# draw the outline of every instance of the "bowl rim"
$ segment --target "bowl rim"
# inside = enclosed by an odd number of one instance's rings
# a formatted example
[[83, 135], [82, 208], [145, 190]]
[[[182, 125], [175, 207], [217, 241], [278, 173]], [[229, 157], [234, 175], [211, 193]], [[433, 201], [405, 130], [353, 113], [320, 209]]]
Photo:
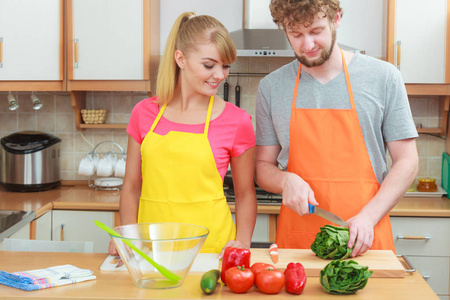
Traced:
[[[136, 223], [124, 225], [113, 227], [114, 228], [112, 229], [122, 235], [120, 236], [114, 236], [110, 234], [111, 238], [125, 239], [135, 241], [145, 241], [149, 242], [158, 241], [175, 241], [189, 240], [201, 238], [209, 235], [210, 231], [207, 227], [200, 225], [190, 223], [172, 222], [144, 222], [142, 223]], [[116, 229], [120, 228], [133, 226], [140, 225], [149, 225], [151, 224], [171, 224], [188, 225], [205, 229], [206, 231], [204, 234], [190, 237], [183, 238], [179, 238], [173, 239], [175, 238], [157, 239], [149, 239], [135, 238], [131, 238], [124, 236], [119, 232]]]

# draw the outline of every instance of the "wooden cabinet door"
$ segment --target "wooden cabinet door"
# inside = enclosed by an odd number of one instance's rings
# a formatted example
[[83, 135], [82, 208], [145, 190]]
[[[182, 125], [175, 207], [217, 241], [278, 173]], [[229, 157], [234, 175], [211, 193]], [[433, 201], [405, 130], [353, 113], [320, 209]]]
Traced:
[[[30, 0], [0, 0], [0, 90], [63, 90], [63, 41], [62, 37], [63, 31], [63, 4], [62, 0], [42, 0], [38, 1]], [[23, 81], [34, 81], [31, 83], [23, 83]]]
[[389, 7], [388, 54], [388, 60], [398, 67], [402, 74], [405, 83], [446, 83], [445, 73], [449, 63], [446, 60], [449, 56], [447, 52], [448, 34], [448, 19], [447, 19], [449, 0], [432, 0], [424, 2], [423, 0], [390, 0]]
[[72, 14], [73, 22], [72, 32], [73, 36], [72, 46], [77, 55], [69, 62], [73, 67], [73, 80], [143, 80], [143, 74], [143, 4], [142, 0], [130, 0], [125, 2], [121, 0], [73, 0]]

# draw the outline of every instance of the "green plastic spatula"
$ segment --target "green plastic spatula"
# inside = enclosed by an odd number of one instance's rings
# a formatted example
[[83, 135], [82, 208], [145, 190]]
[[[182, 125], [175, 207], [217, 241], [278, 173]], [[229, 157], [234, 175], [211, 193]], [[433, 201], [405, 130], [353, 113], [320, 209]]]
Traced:
[[[142, 257], [147, 261], [160, 272], [163, 276], [172, 281], [175, 282], [179, 281], [182, 278], [177, 275], [163, 266], [157, 263], [153, 260], [147, 255], [128, 240], [124, 239], [122, 241]], [[95, 224], [100, 228], [104, 230], [111, 235], [116, 237], [123, 238], [122, 236], [111, 228], [107, 226], [99, 221], [95, 220]]]

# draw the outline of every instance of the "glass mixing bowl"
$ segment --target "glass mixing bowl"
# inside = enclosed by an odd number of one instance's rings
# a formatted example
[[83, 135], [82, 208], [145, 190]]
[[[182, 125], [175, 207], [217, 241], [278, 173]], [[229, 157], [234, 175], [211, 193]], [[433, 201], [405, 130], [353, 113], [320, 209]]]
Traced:
[[[191, 266], [210, 232], [207, 228], [197, 225], [181, 223], [141, 223], [115, 227], [114, 230], [119, 233], [122, 237], [118, 237], [110, 235], [135, 285], [139, 287], [156, 289], [173, 288], [181, 285], [189, 271]], [[166, 278], [147, 261], [142, 256], [126, 245], [125, 240], [129, 241], [146, 254], [157, 263], [165, 267], [180, 277], [181, 280], [174, 282]]]

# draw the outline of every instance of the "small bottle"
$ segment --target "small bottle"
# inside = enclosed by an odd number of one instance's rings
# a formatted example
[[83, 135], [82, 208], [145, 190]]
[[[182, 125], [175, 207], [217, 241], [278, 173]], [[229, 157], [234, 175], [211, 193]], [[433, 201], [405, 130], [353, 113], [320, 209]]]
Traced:
[[436, 180], [435, 178], [430, 178], [426, 177], [428, 178], [419, 178], [419, 182], [417, 186], [417, 191], [420, 192], [435, 192], [437, 191]]

